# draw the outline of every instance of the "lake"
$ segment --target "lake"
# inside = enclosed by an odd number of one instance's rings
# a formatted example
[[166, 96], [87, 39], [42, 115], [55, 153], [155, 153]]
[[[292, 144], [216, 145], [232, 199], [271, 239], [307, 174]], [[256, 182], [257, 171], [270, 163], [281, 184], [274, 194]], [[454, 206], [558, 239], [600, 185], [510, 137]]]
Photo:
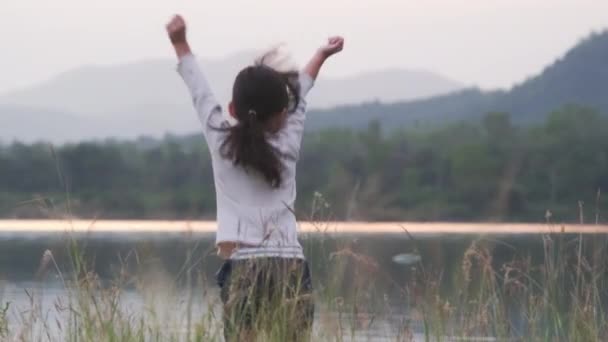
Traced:
[[[94, 275], [100, 284], [96, 291], [103, 292], [120, 282], [120, 308], [135, 321], [143, 315], [149, 320], [150, 307], [156, 308], [155, 317], [160, 326], [171, 323], [164, 331], [187, 330], [191, 323], [219, 311], [213, 275], [221, 263], [214, 254], [213, 241], [215, 224], [211, 222], [141, 221], [38, 221], [0, 220], [0, 305], [9, 301], [8, 322], [12, 334], [26, 326], [39, 332], [48, 331], [59, 334], [63, 330], [53, 321], [61, 321], [63, 313], [60, 309], [75, 296], [69, 281], [81, 278], [83, 270]], [[319, 223], [309, 222], [301, 224], [301, 240], [312, 270], [318, 297], [316, 329], [344, 334], [352, 340], [381, 341], [399, 339], [406, 335], [420, 341], [425, 331], [417, 304], [412, 301], [412, 291], [420, 291], [412, 283], [428, 282], [425, 287], [437, 287], [437, 293], [450, 297], [457, 289], [455, 283], [467, 263], [465, 258], [472, 251], [487, 251], [490, 263], [497, 271], [516, 260], [528, 260], [531, 265], [544, 265], [547, 258], [547, 239], [564, 245], [564, 251], [578, 241], [586, 241], [582, 253], [589, 254], [590, 261], [606, 245], [608, 226], [595, 225], [422, 223]], [[36, 328], [26, 319], [33, 308], [46, 315], [47, 320], [35, 319]], [[524, 329], [520, 314], [512, 317], [512, 325]], [[480, 338], [492, 338], [486, 334], [478, 334]]]

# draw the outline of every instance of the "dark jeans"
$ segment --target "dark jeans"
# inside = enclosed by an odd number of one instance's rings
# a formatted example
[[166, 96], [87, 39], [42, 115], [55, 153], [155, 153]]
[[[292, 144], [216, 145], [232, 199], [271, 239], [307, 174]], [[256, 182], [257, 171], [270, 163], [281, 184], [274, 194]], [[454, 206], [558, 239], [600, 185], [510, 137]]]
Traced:
[[267, 339], [285, 341], [309, 341], [312, 330], [314, 314], [314, 302], [312, 296], [312, 282], [309, 268], [306, 260], [282, 258], [254, 258], [245, 260], [227, 260], [216, 274], [218, 284], [221, 289], [221, 299], [223, 304], [224, 334], [226, 342], [239, 341], [247, 336], [259, 336], [264, 333]]

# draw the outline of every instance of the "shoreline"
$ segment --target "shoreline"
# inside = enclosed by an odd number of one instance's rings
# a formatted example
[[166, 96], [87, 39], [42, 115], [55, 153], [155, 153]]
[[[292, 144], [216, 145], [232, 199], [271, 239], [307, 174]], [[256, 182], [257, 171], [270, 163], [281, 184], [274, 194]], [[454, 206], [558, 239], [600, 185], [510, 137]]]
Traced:
[[[431, 222], [427, 223], [413, 222], [324, 222], [320, 223], [300, 222], [299, 233], [378, 234], [406, 234], [406, 230], [409, 234], [503, 234], [507, 235], [522, 234], [545, 234], [558, 233], [581, 234], [608, 234], [608, 225], [582, 224], [537, 224], [515, 223], [469, 223]], [[7, 220], [0, 219], [0, 233], [125, 233], [129, 234], [138, 233], [214, 233], [216, 229], [216, 221], [181, 221], [159, 220]]]

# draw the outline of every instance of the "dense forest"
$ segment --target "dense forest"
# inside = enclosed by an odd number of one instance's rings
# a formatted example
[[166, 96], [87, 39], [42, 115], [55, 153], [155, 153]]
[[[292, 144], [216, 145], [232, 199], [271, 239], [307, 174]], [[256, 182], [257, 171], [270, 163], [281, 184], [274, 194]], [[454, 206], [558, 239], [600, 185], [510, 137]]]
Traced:
[[[477, 122], [463, 122], [432, 128], [383, 129], [384, 121], [373, 121], [366, 130], [330, 129], [309, 132], [305, 137], [298, 172], [299, 201], [296, 210], [301, 219], [320, 216], [324, 219], [351, 220], [390, 220], [517, 221], [540, 222], [549, 219], [558, 222], [585, 220], [594, 221], [605, 206], [600, 192], [608, 187], [608, 119], [590, 108], [569, 106], [549, 114], [545, 122], [523, 126], [515, 124], [507, 113], [490, 113]], [[161, 140], [143, 138], [135, 141], [86, 142], [55, 147], [43, 143], [28, 145], [16, 143], [0, 145], [0, 218], [39, 218], [73, 216], [92, 218], [213, 219], [215, 212], [213, 181], [209, 154], [201, 136], [177, 137], [168, 136]]]

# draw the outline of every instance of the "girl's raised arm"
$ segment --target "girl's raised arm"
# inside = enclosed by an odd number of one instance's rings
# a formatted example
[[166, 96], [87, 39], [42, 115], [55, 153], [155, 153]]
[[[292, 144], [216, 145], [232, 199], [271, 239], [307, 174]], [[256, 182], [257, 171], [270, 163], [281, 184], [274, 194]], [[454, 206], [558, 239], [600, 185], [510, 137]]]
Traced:
[[179, 61], [178, 71], [188, 88], [192, 97], [194, 105], [200, 120], [203, 125], [203, 132], [209, 146], [214, 148], [218, 138], [218, 133], [215, 128], [220, 127], [222, 119], [221, 108], [213, 94], [206, 78], [200, 68], [196, 59], [192, 54], [191, 50], [186, 37], [186, 25], [184, 19], [177, 14], [166, 26], [167, 31], [172, 44]]
[[320, 47], [300, 73], [299, 81], [300, 81], [300, 100], [295, 112], [288, 117], [286, 130], [288, 139], [287, 143], [290, 147], [291, 152], [296, 159], [298, 159], [304, 127], [304, 123], [306, 119], [306, 110], [307, 102], [306, 97], [308, 93], [313, 86], [323, 64], [329, 57], [341, 51], [344, 46], [344, 39], [340, 36], [328, 38], [328, 43]]

